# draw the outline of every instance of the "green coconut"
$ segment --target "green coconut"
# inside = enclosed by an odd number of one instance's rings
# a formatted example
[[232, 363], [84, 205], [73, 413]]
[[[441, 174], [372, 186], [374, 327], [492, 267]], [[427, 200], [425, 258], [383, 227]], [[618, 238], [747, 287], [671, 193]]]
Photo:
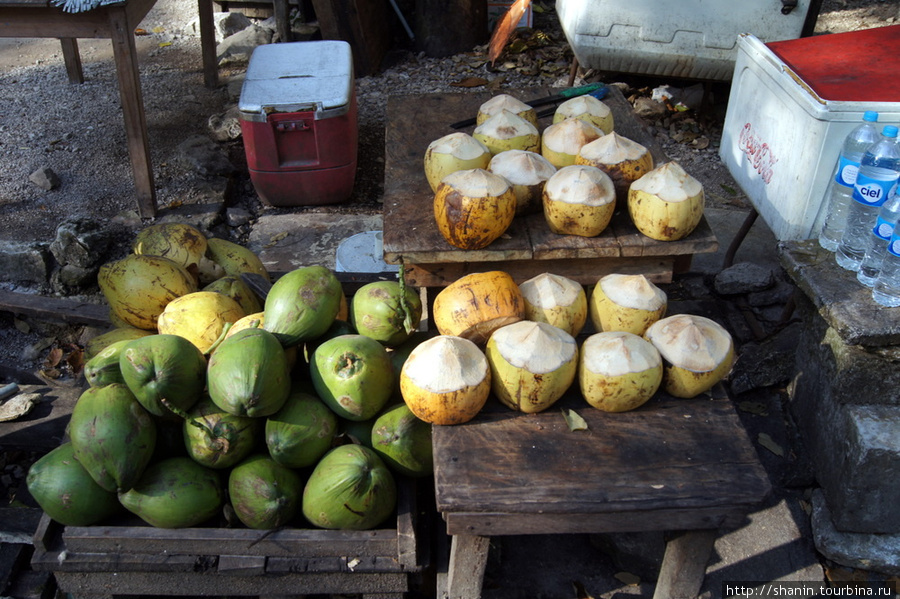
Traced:
[[390, 357], [385, 347], [372, 338], [356, 334], [336, 337], [319, 345], [311, 358], [310, 371], [313, 384], [318, 396], [339, 416], [351, 420], [366, 420], [373, 417], [385, 406], [393, 391], [394, 375]]
[[289, 468], [301, 468], [314, 465], [330, 448], [337, 433], [338, 417], [317, 396], [300, 391], [293, 391], [285, 404], [278, 412], [267, 418], [265, 425], [265, 443], [271, 457], [277, 462]]
[[255, 418], [231, 414], [223, 410], [208, 398], [204, 398], [189, 411], [181, 426], [183, 442], [189, 456], [202, 465], [213, 469], [224, 469], [232, 467], [248, 456], [257, 446], [262, 434], [262, 420]]
[[299, 514], [304, 481], [297, 472], [280, 464], [267, 455], [254, 454], [233, 468], [230, 473], [228, 483], [228, 491], [232, 507], [237, 516], [247, 527], [255, 529], [273, 529], [288, 524]]
[[394, 472], [413, 477], [425, 477], [433, 472], [432, 426], [416, 417], [404, 402], [386, 410], [378, 416], [373, 425], [371, 435], [373, 449]]
[[264, 328], [274, 334], [285, 347], [297, 345], [303, 342], [313, 340], [325, 333], [336, 318], [340, 309], [343, 292], [341, 284], [330, 269], [320, 266], [310, 266], [297, 269], [284, 275], [273, 284], [265, 300], [264, 311]]
[[84, 376], [90, 387], [98, 387], [114, 383], [125, 383], [119, 364], [121, 350], [131, 341], [124, 339], [119, 341], [112, 343], [86, 362], [83, 369]]
[[230, 275], [226, 275], [214, 281], [203, 288], [202, 291], [210, 291], [220, 293], [229, 297], [240, 305], [244, 314], [248, 315], [262, 312], [263, 308], [262, 303], [258, 297], [246, 283], [238, 276]]
[[357, 333], [370, 337], [390, 347], [401, 344], [413, 333], [420, 323], [422, 312], [422, 302], [416, 290], [410, 287], [402, 287], [398, 281], [377, 281], [363, 285], [353, 296], [350, 306], [350, 321]]

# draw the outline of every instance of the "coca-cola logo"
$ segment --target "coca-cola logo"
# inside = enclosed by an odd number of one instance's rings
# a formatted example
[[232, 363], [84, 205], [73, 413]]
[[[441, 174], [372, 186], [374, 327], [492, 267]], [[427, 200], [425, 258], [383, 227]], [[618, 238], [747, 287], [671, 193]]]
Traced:
[[748, 158], [752, 166], [761, 177], [766, 184], [770, 183], [774, 173], [774, 166], [778, 161], [768, 144], [761, 140], [759, 136], [753, 132], [751, 123], [747, 122], [744, 126], [739, 136], [739, 148]]

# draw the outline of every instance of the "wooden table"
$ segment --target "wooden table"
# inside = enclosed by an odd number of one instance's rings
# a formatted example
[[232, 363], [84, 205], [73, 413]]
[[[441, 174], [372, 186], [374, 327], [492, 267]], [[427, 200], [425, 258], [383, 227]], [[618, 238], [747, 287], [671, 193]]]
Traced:
[[[705, 217], [691, 235], [680, 241], [656, 242], [637, 231], [625, 209], [618, 210], [608, 228], [600, 236], [589, 238], [551, 233], [542, 214], [517, 217], [505, 235], [482, 250], [465, 251], [451, 246], [440, 234], [433, 215], [433, 194], [424, 175], [423, 158], [429, 143], [453, 131], [448, 124], [476, 115], [478, 108], [491, 94], [473, 93], [391, 96], [387, 104], [385, 141], [386, 147], [384, 215], [384, 260], [392, 264], [405, 263], [408, 283], [424, 287], [442, 287], [470, 272], [504, 269], [519, 283], [546, 271], [565, 276], [584, 284], [594, 284], [603, 275], [612, 273], [641, 274], [658, 283], [671, 282], [673, 274], [687, 269], [694, 254], [718, 251], [718, 242]], [[667, 160], [660, 146], [635, 116], [630, 104], [614, 86], [604, 100], [613, 112], [616, 132], [648, 147], [658, 165]], [[545, 89], [508, 92], [524, 101], [550, 93]], [[550, 123], [551, 116], [540, 120], [541, 131]], [[474, 127], [461, 130], [471, 133]]]
[[[449, 568], [438, 597], [477, 599], [480, 595], [490, 536], [657, 531], [681, 532], [668, 541], [654, 597], [658, 599], [697, 597], [718, 529], [736, 527], [770, 493], [771, 485], [731, 401], [719, 390], [715, 398], [675, 399], [661, 393], [637, 410], [612, 415], [590, 407], [579, 395], [571, 394], [543, 413], [527, 415], [511, 411], [493, 400], [472, 422], [454, 426], [435, 426], [433, 430], [436, 504], [452, 537]], [[573, 410], [587, 422], [588, 430], [570, 431], [560, 409]]]
[[[134, 36], [134, 30], [154, 5], [157, 0], [134, 0], [103, 6], [85, 12], [68, 13], [44, 0], [0, 0], [0, 37], [28, 38], [33, 37], [60, 38], [67, 73], [71, 82], [80, 83], [84, 81], [76, 38], [109, 38], [112, 43], [129, 153], [133, 170], [139, 212], [142, 217], [153, 217], [156, 213], [156, 196]], [[217, 87], [217, 67], [212, 7], [212, 0], [198, 0], [198, 6], [205, 85], [211, 88]]]

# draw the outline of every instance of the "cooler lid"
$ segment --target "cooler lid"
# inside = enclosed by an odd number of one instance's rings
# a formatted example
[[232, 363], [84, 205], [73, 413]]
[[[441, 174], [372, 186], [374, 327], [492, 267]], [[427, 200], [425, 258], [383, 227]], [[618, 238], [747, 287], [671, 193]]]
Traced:
[[895, 66], [894, 57], [900, 56], [900, 24], [851, 32], [820, 35], [791, 40], [766, 43], [767, 47], [802, 79], [820, 98], [831, 101], [852, 102], [900, 102], [900, 81]]
[[345, 41], [324, 40], [270, 44], [257, 47], [251, 55], [241, 92], [239, 103], [239, 112], [252, 114], [280, 112], [322, 111], [336, 109], [349, 105], [355, 84], [354, 79], [351, 46]]

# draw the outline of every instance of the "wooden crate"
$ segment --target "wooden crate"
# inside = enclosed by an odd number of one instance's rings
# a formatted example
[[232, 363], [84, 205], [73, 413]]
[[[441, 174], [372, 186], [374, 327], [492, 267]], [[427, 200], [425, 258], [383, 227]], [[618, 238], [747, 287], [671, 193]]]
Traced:
[[428, 524], [433, 494], [431, 486], [398, 477], [398, 504], [396, 520], [388, 520], [388, 527], [364, 531], [338, 531], [315, 529], [286, 528], [264, 531], [241, 528], [203, 527], [179, 529], [160, 529], [135, 522], [84, 527], [62, 526], [44, 515], [34, 537], [33, 570], [53, 572], [60, 590], [75, 595], [237, 596], [359, 594], [367, 598], [401, 598], [414, 586], [430, 564]]

